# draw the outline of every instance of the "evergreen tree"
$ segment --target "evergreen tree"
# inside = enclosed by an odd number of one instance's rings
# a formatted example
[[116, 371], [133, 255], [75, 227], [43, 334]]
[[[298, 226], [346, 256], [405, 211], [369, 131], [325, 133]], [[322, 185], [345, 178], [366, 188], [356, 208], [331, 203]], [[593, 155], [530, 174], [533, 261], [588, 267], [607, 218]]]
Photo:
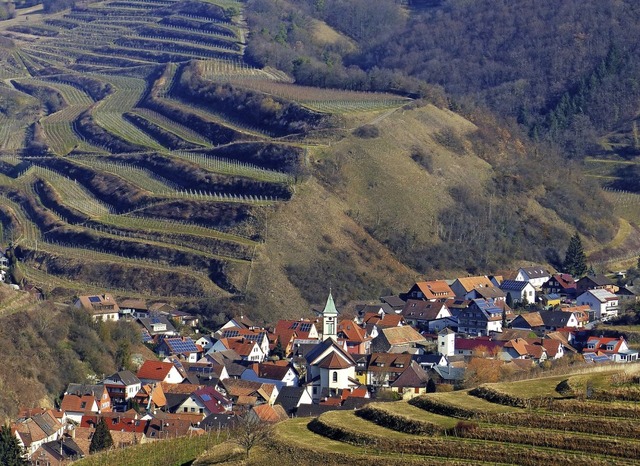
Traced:
[[[507, 328], [508, 327], [507, 316], [506, 308], [503, 308], [502, 313], [502, 328], [503, 330]], [[507, 296], [512, 296], [509, 294], [507, 294]]]
[[1, 427], [0, 428], [0, 464], [7, 466], [24, 466], [28, 465], [25, 455], [24, 449], [20, 445], [17, 438], [11, 433], [11, 428], [6, 425]]
[[434, 378], [429, 378], [428, 383], [427, 381], [426, 392], [429, 393], [435, 393], [437, 389], [436, 386], [435, 381], [432, 379]]
[[512, 295], [509, 293], [507, 293], [506, 298], [506, 302], [507, 306], [512, 309], [514, 308], [514, 304]]
[[575, 277], [583, 277], [587, 271], [586, 256], [579, 234], [576, 232], [570, 240], [563, 265], [564, 272], [568, 273]]
[[91, 454], [107, 449], [113, 446], [113, 440], [110, 433], [106, 422], [104, 418], [101, 418], [99, 422], [93, 435], [89, 449]]

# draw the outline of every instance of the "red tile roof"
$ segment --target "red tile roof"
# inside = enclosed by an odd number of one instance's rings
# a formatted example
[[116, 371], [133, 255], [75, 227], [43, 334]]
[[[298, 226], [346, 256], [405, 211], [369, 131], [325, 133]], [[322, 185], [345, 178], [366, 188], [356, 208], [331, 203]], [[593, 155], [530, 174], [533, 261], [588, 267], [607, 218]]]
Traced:
[[146, 379], [158, 381], [163, 381], [167, 376], [171, 370], [174, 366], [173, 364], [166, 362], [156, 361], [150, 360], [146, 360], [143, 364], [138, 371], [137, 376], [140, 379]]
[[454, 298], [455, 294], [446, 282], [442, 280], [434, 280], [432, 281], [428, 281], [418, 282], [415, 284], [424, 295], [425, 299], [429, 300], [438, 299], [443, 299]]
[[366, 334], [366, 330], [359, 326], [352, 320], [345, 319], [339, 323], [338, 328], [338, 336], [350, 342], [361, 343], [367, 340]]
[[92, 412], [94, 405], [97, 409], [97, 404], [94, 396], [89, 394], [79, 396], [75, 394], [66, 394], [61, 403], [60, 409], [65, 412], [72, 412], [81, 413]]
[[353, 363], [339, 356], [336, 352], [332, 352], [324, 358], [318, 363], [318, 367], [326, 369], [344, 369], [353, 366]]

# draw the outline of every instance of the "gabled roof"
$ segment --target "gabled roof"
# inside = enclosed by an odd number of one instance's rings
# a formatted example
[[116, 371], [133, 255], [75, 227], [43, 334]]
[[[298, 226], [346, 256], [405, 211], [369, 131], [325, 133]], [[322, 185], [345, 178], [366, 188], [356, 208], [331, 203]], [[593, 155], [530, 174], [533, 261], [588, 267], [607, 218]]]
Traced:
[[520, 292], [525, 289], [527, 285], [531, 285], [527, 281], [513, 280], [505, 280], [500, 284], [500, 289], [510, 291], [518, 291]]
[[369, 312], [364, 315], [363, 320], [363, 324], [375, 324], [379, 328], [396, 327], [402, 324], [404, 320], [403, 316], [400, 314], [385, 314], [381, 317], [379, 313]]
[[414, 287], [417, 287], [427, 300], [438, 299], [446, 299], [455, 297], [455, 294], [448, 284], [443, 280], [434, 280], [430, 281], [423, 281], [415, 283]]
[[119, 312], [119, 307], [116, 301], [111, 294], [107, 293], [100, 295], [93, 295], [79, 296], [76, 302], [80, 304], [81, 307], [95, 314], [103, 314]]
[[276, 399], [275, 404], [280, 404], [284, 408], [287, 413], [292, 413], [296, 410], [305, 391], [304, 387], [283, 386], [280, 391]]
[[473, 299], [470, 308], [474, 308], [479, 310], [484, 313], [488, 320], [501, 320], [502, 316], [502, 308], [498, 307], [493, 300], [477, 299]]
[[614, 284], [612, 280], [602, 274], [591, 274], [583, 277], [578, 281], [581, 285], [585, 283], [591, 283], [596, 286], [606, 286]]
[[380, 333], [383, 333], [390, 345], [403, 345], [413, 343], [421, 343], [426, 341], [425, 337], [418, 332], [411, 326], [404, 326], [400, 327], [382, 328]]
[[432, 370], [438, 374], [443, 380], [452, 381], [460, 381], [464, 379], [465, 369], [456, 367], [448, 366], [434, 366]]
[[[446, 308], [446, 304], [438, 301], [428, 301], [409, 299], [406, 303], [402, 310], [402, 316], [406, 319], [420, 321], [428, 321], [435, 320], [443, 307]], [[450, 315], [447, 308], [447, 313]]]
[[413, 388], [426, 387], [429, 380], [429, 377], [426, 371], [419, 366], [415, 361], [411, 361], [409, 367], [402, 373], [391, 384], [392, 387], [403, 388]]
[[193, 395], [198, 398], [210, 413], [223, 413], [231, 407], [232, 402], [213, 387], [204, 387], [193, 392]]
[[335, 342], [331, 337], [314, 346], [306, 355], [305, 358], [308, 364], [312, 365], [320, 363], [330, 351], [340, 354], [345, 360], [350, 362], [355, 365], [352, 356]]
[[352, 320], [345, 319], [338, 324], [338, 329], [337, 334], [338, 338], [353, 342], [361, 343], [367, 340], [366, 330], [359, 326]]
[[405, 302], [403, 299], [398, 296], [392, 295], [390, 296], [386, 296], [379, 298], [382, 302], [387, 304], [393, 308], [400, 308], [404, 306]]
[[145, 300], [136, 298], [127, 298], [119, 302], [119, 307], [122, 309], [126, 309], [130, 308], [131, 309], [144, 311], [148, 311], [148, 306]]
[[274, 332], [280, 339], [282, 345], [284, 346], [291, 341], [292, 337], [300, 339], [309, 339], [309, 334], [314, 327], [317, 333], [318, 327], [318, 320], [299, 319], [301, 320], [279, 320], [274, 328]]
[[20, 419], [12, 424], [12, 428], [18, 433], [25, 447], [29, 447], [33, 442], [37, 442], [43, 440], [61, 430], [62, 426], [53, 414], [52, 410], [42, 410], [35, 410], [34, 414]]
[[268, 340], [267, 334], [266, 330], [260, 329], [252, 329], [236, 328], [232, 327], [232, 328], [223, 329], [220, 335], [220, 338], [244, 338], [248, 340], [254, 341], [261, 345], [265, 339]]
[[593, 289], [585, 292], [590, 294], [594, 296], [599, 302], [604, 303], [614, 300], [616, 300], [619, 298], [614, 294], [605, 289]]
[[490, 299], [505, 298], [506, 296], [503, 290], [496, 286], [487, 287], [477, 288], [474, 290], [476, 295], [482, 298], [486, 299]]
[[130, 371], [124, 370], [125, 371], [120, 371], [108, 377], [105, 381], [117, 383], [121, 383], [127, 386], [139, 384], [141, 383], [139, 379]]
[[368, 366], [368, 371], [374, 373], [397, 373], [399, 374], [405, 371], [411, 364], [413, 355], [406, 353], [399, 354], [395, 353], [372, 353]]
[[165, 338], [163, 341], [167, 348], [171, 354], [188, 354], [201, 352], [191, 337], [172, 337], [170, 338]]
[[[607, 354], [614, 354], [619, 352], [621, 348], [626, 342], [623, 337], [617, 338], [613, 338], [590, 336], [587, 341], [587, 346], [583, 350], [584, 353], [591, 352], [601, 352]], [[595, 348], [589, 348], [587, 347], [594, 344]], [[614, 349], [607, 349], [607, 347], [611, 347]]]
[[268, 404], [264, 404], [262, 405], [254, 406], [252, 409], [253, 412], [262, 422], [273, 423], [288, 419], [288, 415], [284, 409], [281, 405], [276, 405], [272, 406]]
[[455, 338], [455, 349], [458, 350], [475, 351], [479, 348], [485, 348], [490, 353], [501, 348], [504, 344], [504, 342], [492, 340], [487, 337], [480, 337], [476, 338]]
[[524, 313], [520, 315], [513, 320], [512, 327], [516, 328], [520, 324], [519, 319], [523, 319], [530, 328], [542, 327], [545, 325], [540, 312], [536, 311], [532, 312]]
[[[549, 280], [555, 279], [559, 286], [566, 290], [574, 290], [576, 287], [576, 283], [573, 277], [569, 274], [562, 273], [560, 274], [554, 274]], [[546, 286], [548, 282], [543, 285], [543, 287]]]
[[540, 315], [546, 327], [551, 327], [560, 328], [568, 326], [569, 321], [574, 314], [569, 312], [549, 311], [540, 311]]
[[522, 267], [518, 270], [523, 272], [531, 279], [549, 277], [548, 271], [543, 268], [539, 266], [531, 266], [529, 267]]
[[328, 369], [343, 369], [351, 367], [355, 365], [354, 361], [347, 359], [336, 352], [332, 352], [326, 356], [319, 362], [316, 365], [321, 368]]
[[60, 408], [63, 412], [73, 412], [80, 413], [91, 412], [95, 409], [98, 409], [97, 403], [95, 397], [91, 394], [78, 395], [74, 394], [67, 394], [63, 397]]
[[242, 357], [248, 357], [256, 346], [259, 347], [258, 343], [254, 341], [249, 340], [242, 338], [224, 338], [219, 341], [225, 346], [225, 347], [234, 351]]
[[140, 379], [146, 379], [150, 380], [163, 381], [169, 373], [174, 366], [170, 363], [150, 360], [146, 360], [143, 364], [138, 371], [137, 376]]
[[494, 286], [490, 279], [485, 276], [476, 276], [474, 277], [466, 277], [458, 278], [457, 280], [462, 286], [466, 293], [467, 293], [477, 288], [486, 287], [490, 287]]
[[289, 371], [294, 369], [288, 364], [283, 365], [275, 362], [268, 361], [268, 362], [250, 365], [250, 369], [254, 371], [259, 378], [273, 380], [282, 381], [286, 376]]

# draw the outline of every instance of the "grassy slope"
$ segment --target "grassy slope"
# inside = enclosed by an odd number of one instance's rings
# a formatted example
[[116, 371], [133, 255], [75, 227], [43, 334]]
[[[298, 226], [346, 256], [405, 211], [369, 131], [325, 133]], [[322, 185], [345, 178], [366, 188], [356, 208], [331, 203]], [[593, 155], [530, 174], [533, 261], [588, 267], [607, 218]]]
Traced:
[[[269, 217], [267, 246], [258, 249], [248, 290], [265, 302], [260, 307], [276, 309], [284, 315], [294, 315], [307, 305], [299, 290], [294, 287], [284, 271], [286, 264], [309, 264], [326, 257], [323, 247], [329, 247], [332, 254], [340, 250], [349, 251], [355, 263], [353, 272], [382, 282], [394, 292], [405, 290], [419, 275], [399, 262], [386, 247], [371, 237], [363, 227], [387, 223], [392, 233], [394, 229], [407, 228], [415, 234], [418, 241], [437, 244], [438, 213], [454, 204], [448, 190], [462, 181], [478, 196], [486, 195], [483, 183], [492, 177], [493, 170], [489, 164], [473, 154], [469, 143], [466, 155], [457, 155], [436, 142], [434, 135], [448, 127], [462, 136], [474, 130], [474, 125], [455, 113], [428, 105], [420, 108], [355, 115], [345, 123], [350, 128], [373, 121], [380, 129], [380, 136], [374, 139], [362, 139], [352, 135], [326, 146], [315, 147], [309, 151], [309, 165], [314, 176], [299, 187], [292, 201], [278, 207]], [[433, 155], [433, 168], [430, 174], [410, 157], [414, 146]], [[563, 226], [557, 216], [531, 201], [532, 216]], [[326, 290], [341, 277], [328, 274], [312, 278], [324, 283]], [[462, 272], [457, 270], [442, 270], [442, 276]], [[350, 299], [354, 296], [337, 296], [337, 299]]]

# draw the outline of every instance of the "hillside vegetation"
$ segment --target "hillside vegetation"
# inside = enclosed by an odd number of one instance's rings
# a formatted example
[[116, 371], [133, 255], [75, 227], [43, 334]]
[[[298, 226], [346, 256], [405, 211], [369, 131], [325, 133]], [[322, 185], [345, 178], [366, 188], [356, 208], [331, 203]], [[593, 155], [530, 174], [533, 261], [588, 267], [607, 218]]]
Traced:
[[58, 396], [62, 394], [69, 382], [90, 381], [129, 365], [131, 355], [140, 349], [139, 332], [133, 323], [95, 323], [86, 311], [64, 306], [57, 306], [50, 302], [38, 302], [28, 293], [11, 290], [7, 285], [0, 285], [0, 347], [6, 360], [0, 369], [0, 421], [15, 418], [20, 408], [44, 406], [53, 407]]
[[[554, 145], [535, 145], [518, 126], [477, 107], [458, 114], [440, 84], [435, 86], [400, 69], [367, 67], [366, 52], [430, 12], [409, 11], [385, 0], [368, 9], [366, 2], [340, 0], [313, 5], [251, 0], [247, 3], [133, 0], [79, 5], [38, 21], [12, 23], [0, 31], [6, 39], [1, 52], [0, 119], [0, 215], [4, 245], [11, 246], [13, 280], [39, 284], [48, 295], [63, 297], [108, 289], [120, 295], [174, 299], [206, 317], [241, 311], [265, 320], [292, 315], [323, 299], [330, 286], [342, 300], [365, 299], [402, 290], [417, 276], [488, 272], [522, 261], [557, 264], [576, 228], [591, 248], [615, 238], [617, 222], [611, 205], [592, 182], [583, 180], [578, 162], [571, 161]], [[352, 12], [348, 19], [331, 12]]]

